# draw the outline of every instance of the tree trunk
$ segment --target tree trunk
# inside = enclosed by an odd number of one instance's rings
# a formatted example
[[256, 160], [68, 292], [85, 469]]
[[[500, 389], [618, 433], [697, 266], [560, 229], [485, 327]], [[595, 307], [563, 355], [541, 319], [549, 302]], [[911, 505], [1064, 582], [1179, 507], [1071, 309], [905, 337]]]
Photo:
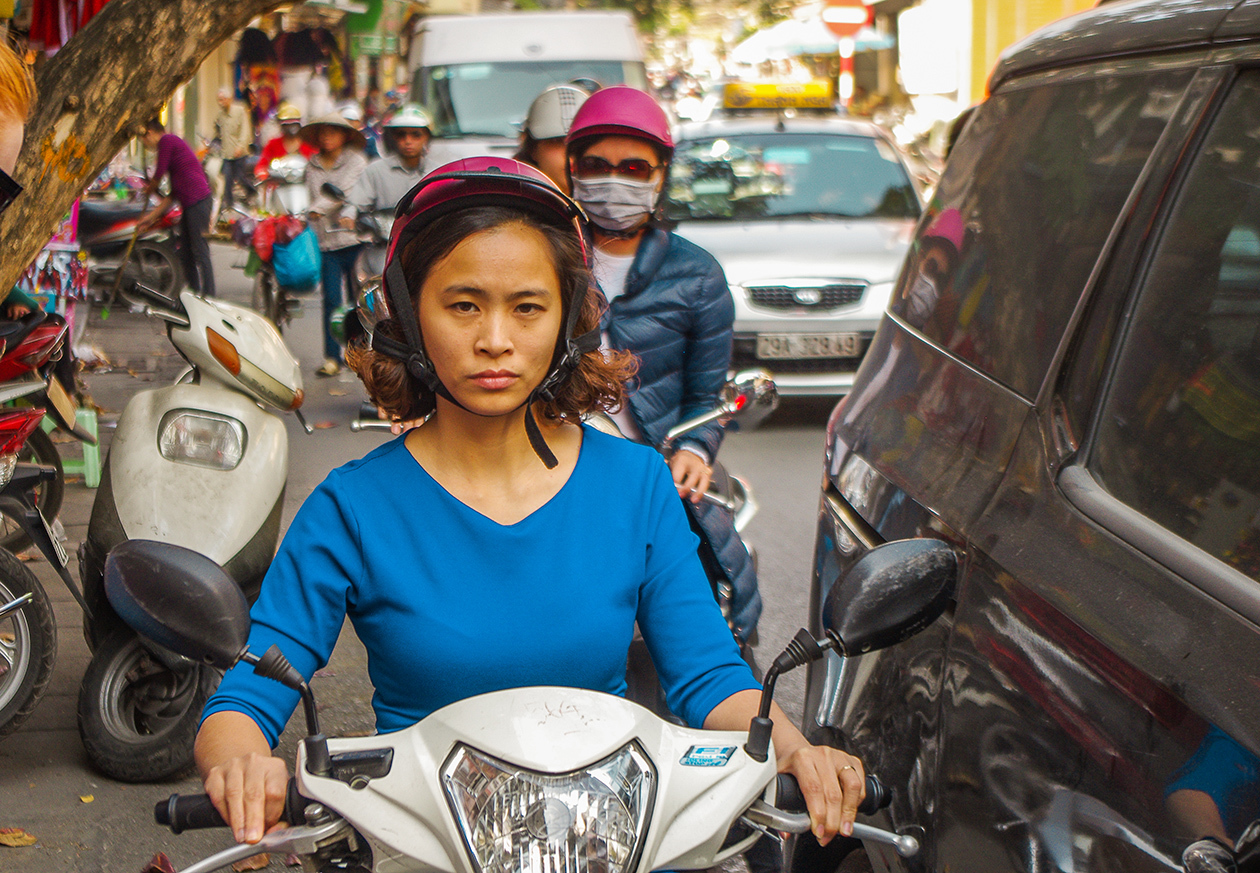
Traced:
[[273, 10], [291, 0], [112, 0], [43, 67], [37, 79], [37, 98], [14, 176], [26, 189], [0, 219], [0, 301], [7, 295], [22, 272], [43, 247], [74, 200], [148, 119], [155, 115], [177, 86], [191, 78], [209, 53], [259, 15]]

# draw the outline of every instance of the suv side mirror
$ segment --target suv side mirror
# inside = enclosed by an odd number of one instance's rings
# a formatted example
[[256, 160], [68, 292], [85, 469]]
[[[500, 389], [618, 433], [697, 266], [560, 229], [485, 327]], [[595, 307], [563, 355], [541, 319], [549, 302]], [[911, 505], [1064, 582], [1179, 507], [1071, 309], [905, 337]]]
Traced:
[[828, 595], [823, 609], [823, 628], [844, 655], [854, 655], [891, 646], [908, 639], [929, 625], [942, 614], [953, 595], [957, 577], [957, 559], [952, 547], [940, 540], [924, 538], [888, 542], [865, 553], [834, 586]]
[[146, 638], [183, 656], [226, 670], [235, 664], [246, 648], [250, 625], [249, 608], [243, 593], [218, 564], [202, 554], [169, 543], [131, 539], [111, 549], [104, 566], [104, 584], [107, 600], [130, 627]]

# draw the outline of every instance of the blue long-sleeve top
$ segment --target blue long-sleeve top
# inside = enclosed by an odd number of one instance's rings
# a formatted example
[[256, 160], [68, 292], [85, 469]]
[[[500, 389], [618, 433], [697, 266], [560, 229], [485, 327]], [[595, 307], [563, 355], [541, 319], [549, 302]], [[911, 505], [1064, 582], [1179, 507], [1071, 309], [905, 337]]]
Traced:
[[[693, 726], [701, 726], [714, 706], [737, 691], [758, 687], [740, 655], [714, 600], [696, 552], [697, 544], [665, 464], [655, 450], [584, 427], [579, 459], [568, 481], [550, 501], [516, 524], [501, 525], [463, 504], [438, 484], [411, 455], [401, 437], [336, 470], [306, 499], [283, 541], [252, 611], [250, 650], [261, 655], [274, 642], [307, 679], [326, 663], [347, 614], [367, 651], [377, 730], [387, 732], [407, 727], [443, 705], [484, 692], [533, 685], [559, 685], [624, 695], [626, 658], [636, 619], [660, 675], [670, 708]], [[230, 709], [251, 716], [273, 747], [298, 702], [297, 694], [241, 665], [228, 672], [202, 715]]]

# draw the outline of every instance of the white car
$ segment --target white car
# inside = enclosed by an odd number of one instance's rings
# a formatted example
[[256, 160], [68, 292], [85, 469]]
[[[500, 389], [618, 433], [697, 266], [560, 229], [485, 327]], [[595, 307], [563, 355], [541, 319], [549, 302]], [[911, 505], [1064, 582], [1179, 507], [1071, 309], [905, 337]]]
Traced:
[[758, 365], [772, 371], [780, 392], [789, 395], [840, 395], [850, 391], [855, 373], [884, 312], [922, 207], [921, 194], [899, 151], [881, 127], [836, 116], [726, 118], [680, 126], [665, 210], [677, 233], [711, 252], [720, 261], [731, 287], [736, 313], [732, 370]]

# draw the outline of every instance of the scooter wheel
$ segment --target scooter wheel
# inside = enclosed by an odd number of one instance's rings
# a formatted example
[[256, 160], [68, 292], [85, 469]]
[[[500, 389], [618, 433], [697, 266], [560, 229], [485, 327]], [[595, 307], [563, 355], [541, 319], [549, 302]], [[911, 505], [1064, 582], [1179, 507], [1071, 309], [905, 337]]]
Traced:
[[32, 572], [7, 551], [0, 550], [0, 605], [4, 605], [30, 592], [32, 600], [23, 607], [0, 619], [0, 738], [17, 729], [33, 712], [48, 686], [56, 658], [56, 630], [52, 607], [44, 589]]
[[[27, 493], [27, 500], [39, 509], [50, 525], [58, 515], [64, 496], [65, 482], [62, 462], [58, 451], [50, 436], [38, 427], [28, 437], [18, 454], [18, 461], [56, 467], [57, 474], [54, 479], [41, 482], [38, 486]], [[0, 514], [0, 548], [15, 553], [30, 547], [33, 543], [16, 519]]]
[[184, 672], [172, 670], [154, 655], [130, 629], [121, 628], [108, 635], [97, 648], [82, 680], [78, 705], [78, 722], [81, 739], [92, 764], [108, 777], [127, 782], [154, 782], [179, 775], [193, 765], [193, 748], [202, 708], [220, 680], [220, 673], [205, 665], [194, 665]]

